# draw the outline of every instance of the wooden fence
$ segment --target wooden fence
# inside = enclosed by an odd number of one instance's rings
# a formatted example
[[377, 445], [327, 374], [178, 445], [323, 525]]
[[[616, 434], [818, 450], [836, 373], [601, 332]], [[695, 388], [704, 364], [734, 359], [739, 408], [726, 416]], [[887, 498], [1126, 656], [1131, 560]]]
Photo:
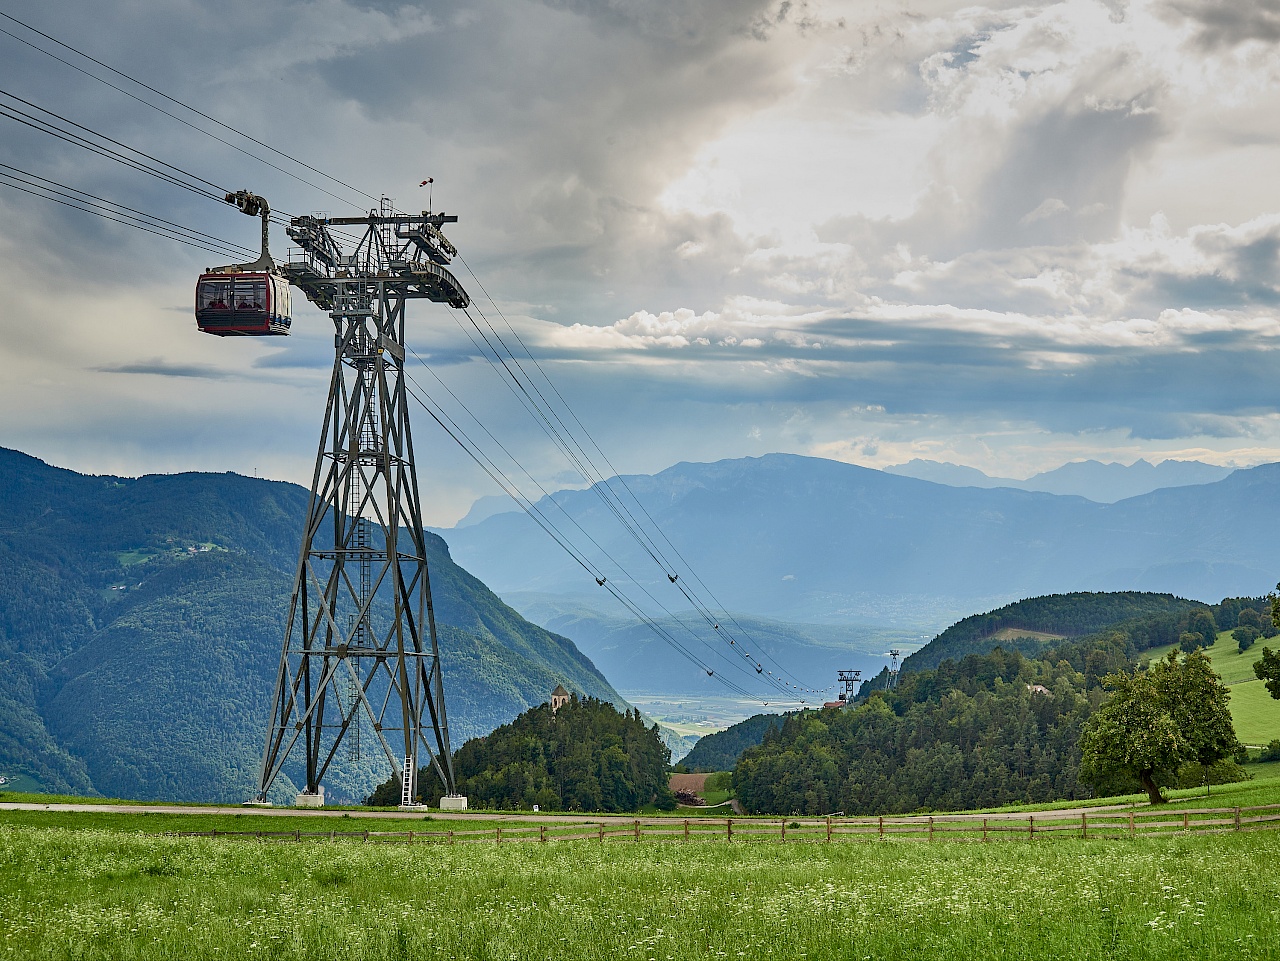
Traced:
[[638, 841], [817, 842], [884, 839], [993, 841], [1062, 836], [1089, 838], [1231, 832], [1280, 828], [1280, 804], [1262, 806], [1176, 810], [1149, 809], [1060, 812], [1048, 811], [1015, 814], [797, 818], [694, 818], [602, 819], [597, 821], [530, 823], [514, 819], [490, 826], [464, 830], [386, 831], [244, 831], [166, 832], [166, 836], [285, 841], [311, 840], [453, 844], [482, 842], [501, 843], [568, 841]]

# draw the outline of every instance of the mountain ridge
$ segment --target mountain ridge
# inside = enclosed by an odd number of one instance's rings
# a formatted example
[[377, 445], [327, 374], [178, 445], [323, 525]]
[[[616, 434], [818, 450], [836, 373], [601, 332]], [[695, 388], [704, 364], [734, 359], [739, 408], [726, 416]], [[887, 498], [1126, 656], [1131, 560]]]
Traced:
[[[1214, 483], [1163, 489], [1104, 505], [1081, 497], [1003, 488], [957, 488], [828, 460], [784, 453], [701, 464], [682, 462], [655, 475], [628, 475], [625, 482], [725, 606], [753, 616], [813, 623], [841, 620], [935, 630], [968, 612], [1051, 592], [1132, 590], [1166, 592], [1203, 600], [1262, 592], [1273, 586], [1280, 563], [1280, 515], [1271, 507], [1280, 496], [1280, 464], [1241, 469]], [[502, 513], [448, 534], [454, 555], [500, 593], [582, 594], [590, 588], [578, 567], [522, 514]], [[550, 495], [627, 570], [652, 570], [652, 564], [618, 527], [592, 491], [567, 490]]]
[[[7, 668], [0, 683], [0, 773], [23, 773], [52, 790], [146, 798], [240, 801], [250, 794], [260, 754], [308, 492], [295, 485], [228, 474], [192, 473], [131, 478], [81, 475], [18, 452], [0, 449], [0, 656]], [[452, 733], [458, 742], [485, 732], [545, 699], [556, 684], [625, 705], [610, 683], [569, 640], [528, 622], [452, 560], [447, 542], [429, 532], [426, 537]], [[357, 800], [385, 776], [385, 759], [363, 758], [334, 771], [329, 796]]]

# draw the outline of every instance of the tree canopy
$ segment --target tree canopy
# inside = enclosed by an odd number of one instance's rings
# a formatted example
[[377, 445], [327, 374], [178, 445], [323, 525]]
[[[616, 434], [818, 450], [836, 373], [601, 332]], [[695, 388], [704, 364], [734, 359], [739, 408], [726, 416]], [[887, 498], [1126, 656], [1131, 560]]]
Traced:
[[784, 814], [905, 813], [925, 808], [952, 809], [1087, 796], [1089, 791], [1078, 782], [1080, 728], [1091, 709], [1086, 689], [1086, 676], [1066, 658], [1032, 661], [1017, 652], [999, 649], [983, 655], [969, 655], [959, 662], [944, 661], [937, 670], [905, 674], [896, 690], [878, 691], [858, 706], [799, 712], [785, 718], [780, 729], [768, 728], [761, 744], [742, 753], [732, 779], [740, 802], [751, 812]]
[[1272, 698], [1280, 699], [1280, 651], [1273, 651], [1269, 648], [1264, 647], [1262, 659], [1253, 665], [1256, 676], [1266, 682], [1265, 686]]
[[1081, 779], [1098, 784], [1119, 773], [1136, 776], [1154, 804], [1165, 801], [1156, 780], [1158, 774], [1172, 772], [1186, 762], [1197, 762], [1206, 767], [1232, 755], [1239, 747], [1227, 703], [1230, 695], [1202, 651], [1191, 652], [1180, 661], [1175, 650], [1154, 664], [1149, 671], [1118, 672], [1105, 677], [1104, 684], [1113, 697], [1088, 719], [1081, 738]]
[[[667, 785], [670, 751], [661, 741], [657, 724], [647, 728], [639, 711], [618, 712], [610, 703], [590, 697], [579, 699], [576, 695], [554, 712], [547, 703], [529, 709], [488, 735], [469, 740], [453, 754], [459, 792], [468, 796], [470, 806], [485, 808], [560, 810], [611, 812], [633, 812], [648, 804], [674, 808], [676, 802]], [[419, 777], [424, 802], [437, 803], [442, 792], [437, 775], [425, 767]], [[394, 777], [382, 785], [366, 801], [376, 805], [400, 803], [398, 781]]]

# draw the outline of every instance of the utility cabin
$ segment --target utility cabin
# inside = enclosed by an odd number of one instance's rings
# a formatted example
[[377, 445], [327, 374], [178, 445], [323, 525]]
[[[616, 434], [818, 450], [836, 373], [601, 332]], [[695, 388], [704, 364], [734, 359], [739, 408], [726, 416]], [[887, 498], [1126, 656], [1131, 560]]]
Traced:
[[288, 335], [291, 324], [291, 300], [289, 284], [281, 277], [269, 272], [246, 272], [226, 273], [216, 272], [201, 275], [197, 283], [195, 311], [198, 328], [203, 332], [223, 336], [273, 336]]

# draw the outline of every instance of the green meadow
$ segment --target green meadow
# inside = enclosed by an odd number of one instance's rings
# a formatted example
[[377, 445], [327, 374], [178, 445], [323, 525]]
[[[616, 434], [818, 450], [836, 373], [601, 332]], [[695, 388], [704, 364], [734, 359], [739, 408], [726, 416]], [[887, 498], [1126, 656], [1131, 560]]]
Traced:
[[[1280, 701], [1271, 698], [1263, 682], [1254, 675], [1253, 664], [1262, 658], [1263, 647], [1280, 648], [1280, 638], [1261, 638], [1244, 653], [1239, 652], [1237, 643], [1228, 631], [1219, 633], [1216, 643], [1205, 650], [1217, 672], [1231, 691], [1230, 709], [1237, 735], [1242, 743], [1263, 747], [1273, 739], [1280, 739]], [[1162, 647], [1144, 653], [1143, 659], [1149, 661], [1166, 655], [1172, 647]]]
[[4, 819], [0, 832], [0, 957], [27, 959], [370, 959], [638, 959], [817, 959], [1274, 958], [1280, 956], [1280, 831], [1107, 840], [1050, 839], [1000, 843], [880, 841], [835, 844], [566, 842], [546, 845], [362, 845], [323, 841], [279, 844], [154, 836], [105, 829], [14, 826]]

